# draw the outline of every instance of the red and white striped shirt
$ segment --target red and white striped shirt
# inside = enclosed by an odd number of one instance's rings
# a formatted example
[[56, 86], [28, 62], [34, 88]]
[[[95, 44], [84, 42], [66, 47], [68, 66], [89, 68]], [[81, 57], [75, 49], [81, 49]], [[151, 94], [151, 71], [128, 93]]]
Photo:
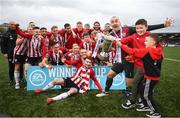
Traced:
[[44, 43], [44, 39], [43, 39], [39, 37], [37, 37], [37, 38], [33, 36], [32, 38], [28, 40], [28, 50], [27, 57], [41, 57], [42, 55], [42, 50], [44, 45], [43, 45]]
[[47, 54], [49, 54], [48, 57], [50, 62], [54, 62], [58, 65], [61, 61], [61, 59], [63, 55], [63, 51], [62, 50], [58, 50], [58, 52], [56, 54], [52, 49], [48, 51], [50, 52]]
[[66, 42], [65, 38], [64, 38], [60, 35], [59, 34], [56, 36], [52, 35], [51, 37], [51, 41], [54, 42], [58, 42], [60, 46], [61, 47], [65, 47]]
[[115, 58], [116, 54], [115, 51], [112, 51], [108, 53], [109, 55], [109, 62], [113, 64], [115, 63]]
[[67, 59], [72, 61], [80, 59], [80, 54], [81, 53], [77, 52], [68, 51], [67, 54], [67, 58], [66, 56]]
[[17, 34], [18, 34], [23, 37], [26, 38], [28, 38], [27, 42], [27, 46], [28, 50], [27, 57], [41, 57], [42, 55], [42, 50], [44, 47], [44, 38], [40, 37], [41, 36], [37, 37], [33, 37], [35, 36], [32, 34], [27, 34], [23, 32], [18, 28], [16, 28], [16, 30]]
[[83, 66], [81, 66], [77, 71], [71, 78], [71, 79], [79, 88], [85, 92], [87, 92], [89, 86], [89, 82], [91, 78], [92, 79], [100, 91], [102, 91], [102, 87], [101, 86], [95, 77], [94, 70], [91, 68], [87, 68]]
[[45, 38], [44, 36], [44, 49], [42, 49], [42, 57], [45, 57], [47, 55], [50, 48], [50, 41], [47, 35]]
[[14, 50], [14, 54], [17, 55], [26, 55], [27, 51], [27, 39], [24, 39], [21, 44], [15, 46]]
[[93, 53], [95, 46], [95, 42], [90, 43], [84, 42], [83, 41], [80, 45], [80, 46], [82, 49], [86, 49], [88, 51], [92, 51]]

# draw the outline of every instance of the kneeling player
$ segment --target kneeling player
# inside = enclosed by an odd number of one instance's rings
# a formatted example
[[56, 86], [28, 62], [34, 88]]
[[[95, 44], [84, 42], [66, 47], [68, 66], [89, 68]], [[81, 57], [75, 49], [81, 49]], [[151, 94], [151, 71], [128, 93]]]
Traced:
[[56, 85], [60, 85], [66, 88], [70, 88], [69, 91], [63, 93], [59, 95], [52, 98], [48, 98], [47, 101], [48, 105], [49, 104], [58, 100], [64, 99], [71, 95], [76, 94], [79, 92], [82, 93], [87, 92], [89, 84], [90, 79], [92, 79], [100, 91], [102, 92], [102, 88], [101, 86], [95, 77], [94, 72], [94, 71], [91, 67], [92, 62], [90, 58], [86, 57], [83, 63], [83, 64], [72, 77], [68, 78], [60, 78], [56, 79], [51, 82], [45, 87], [43, 89], [39, 89], [35, 90], [35, 93], [40, 93], [55, 86]]
[[63, 55], [66, 51], [66, 49], [62, 47], [61, 48], [58, 42], [53, 42], [51, 45], [52, 47], [48, 52], [44, 58], [43, 56], [42, 62], [38, 65], [42, 67], [47, 67], [51, 69], [53, 64], [53, 66], [58, 65], [64, 65], [64, 64], [61, 60]]

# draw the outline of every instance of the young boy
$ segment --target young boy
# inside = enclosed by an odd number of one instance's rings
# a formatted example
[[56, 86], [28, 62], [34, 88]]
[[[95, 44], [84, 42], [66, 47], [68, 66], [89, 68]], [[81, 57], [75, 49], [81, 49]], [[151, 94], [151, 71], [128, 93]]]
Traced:
[[90, 79], [92, 79], [100, 91], [102, 91], [102, 87], [101, 86], [95, 77], [94, 71], [91, 67], [91, 65], [92, 63], [90, 58], [85, 58], [83, 64], [72, 77], [68, 78], [60, 78], [56, 79], [51, 82], [45, 87], [42, 90], [40, 89], [35, 90], [35, 93], [40, 93], [49, 89], [56, 85], [60, 85], [66, 88], [70, 88], [68, 92], [65, 92], [55, 97], [46, 99], [48, 104], [49, 104], [58, 100], [61, 100], [67, 98], [69, 96], [74, 95], [72, 94], [77, 94], [78, 92], [83, 93], [88, 91], [88, 88]]
[[[143, 71], [144, 67], [143, 62], [140, 58], [136, 58], [135, 56], [134, 61], [134, 74], [132, 87], [131, 92], [132, 90], [132, 95], [128, 101], [126, 102], [128, 103], [122, 104], [122, 106], [125, 110], [126, 109], [134, 108], [138, 103], [139, 105], [138, 100], [139, 88], [139, 84], [140, 84], [143, 78], [144, 74], [144, 69]], [[120, 39], [122, 40], [120, 41], [124, 44], [126, 44], [133, 48], [142, 49], [140, 48], [145, 48], [145, 42], [144, 44], [146, 37], [148, 37], [151, 33], [147, 31], [148, 27], [147, 22], [145, 19], [140, 19], [138, 20], [137, 20], [135, 24], [136, 30], [137, 33], [135, 33], [132, 35], [128, 37]], [[162, 48], [163, 47], [159, 44], [158, 43], [158, 48]]]
[[153, 98], [153, 90], [156, 84], [159, 82], [160, 78], [161, 65], [163, 57], [163, 50], [162, 48], [158, 48], [159, 42], [160, 40], [158, 36], [152, 34], [147, 37], [146, 36], [145, 44], [145, 48], [140, 49], [134, 48], [130, 48], [120, 43], [121, 48], [126, 52], [131, 55], [142, 60], [143, 61], [144, 69], [144, 78], [140, 84], [140, 92], [141, 98], [143, 102], [143, 106], [142, 106], [139, 108], [135, 110], [139, 111], [151, 111], [145, 116], [152, 117], [161, 117], [156, 104]]

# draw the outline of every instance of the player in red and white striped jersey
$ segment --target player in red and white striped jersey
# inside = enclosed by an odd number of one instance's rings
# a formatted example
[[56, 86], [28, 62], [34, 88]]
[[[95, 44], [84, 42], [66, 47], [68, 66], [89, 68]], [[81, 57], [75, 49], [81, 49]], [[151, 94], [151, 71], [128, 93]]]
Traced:
[[27, 47], [28, 49], [26, 62], [25, 67], [25, 75], [26, 77], [26, 72], [29, 65], [37, 65], [41, 62], [42, 50], [44, 47], [44, 38], [40, 35], [40, 31], [39, 27], [33, 27], [33, 34], [30, 34], [22, 32], [19, 28], [18, 26], [16, 29], [17, 34], [18, 34], [23, 37], [28, 39], [27, 42]]
[[92, 54], [93, 50], [94, 52], [95, 45], [95, 41], [92, 40], [89, 33], [85, 32], [84, 34], [83, 32], [83, 41], [80, 45], [80, 46], [82, 49], [86, 49], [88, 52]]
[[66, 88], [70, 88], [69, 91], [63, 93], [59, 95], [52, 98], [48, 98], [47, 101], [48, 105], [49, 104], [55, 101], [67, 98], [67, 97], [78, 93], [78, 90], [81, 93], [87, 92], [89, 84], [90, 79], [92, 79], [100, 91], [104, 91], [103, 90], [97, 79], [95, 77], [94, 70], [91, 68], [92, 62], [90, 58], [85, 58], [84, 63], [83, 61], [83, 66], [81, 66], [73, 76], [69, 78], [63, 79], [65, 78], [60, 78], [56, 79], [51, 82], [45, 87], [42, 90], [40, 89], [35, 90], [36, 93], [39, 93], [45, 91], [50, 88], [51, 88], [56, 85], [60, 85]]
[[58, 42], [53, 42], [51, 45], [52, 48], [48, 51], [48, 54], [44, 57], [42, 58], [42, 62], [38, 65], [42, 67], [47, 67], [51, 69], [52, 67], [52, 65], [64, 65], [64, 62], [63, 64], [61, 60], [62, 58], [64, 53], [68, 51], [64, 48], [62, 47], [60, 47]]
[[25, 39], [18, 35], [16, 42], [16, 47], [14, 49], [13, 62], [15, 65], [14, 76], [16, 85], [15, 83], [15, 89], [19, 89], [20, 87], [19, 82], [21, 78], [22, 80], [23, 76], [23, 66], [25, 62], [27, 50], [27, 39]]
[[76, 28], [73, 28], [73, 30], [77, 37], [82, 40], [83, 34], [85, 31], [85, 29], [83, 27], [83, 23], [80, 21], [79, 20], [76, 24]]
[[41, 36], [44, 38], [44, 45], [45, 45], [43, 50], [42, 51], [42, 57], [45, 57], [47, 55], [50, 48], [50, 43], [51, 43], [49, 38], [48, 35], [47, 28], [43, 27], [41, 28], [40, 29]]
[[75, 68], [80, 68], [83, 64], [84, 60], [88, 55], [87, 50], [83, 49], [81, 49], [80, 52], [80, 58], [77, 60], [67, 60], [67, 59], [63, 57], [62, 60], [62, 62], [66, 64], [67, 65], [71, 65], [77, 67]]
[[52, 26], [51, 29], [51, 33], [48, 33], [49, 38], [51, 42], [58, 42], [60, 46], [61, 47], [65, 47], [66, 41], [64, 37], [63, 39], [61, 32], [60, 33], [57, 26]]
[[67, 60], [74, 61], [80, 59], [79, 46], [78, 44], [74, 43], [72, 48], [73, 49], [68, 51], [66, 56]]

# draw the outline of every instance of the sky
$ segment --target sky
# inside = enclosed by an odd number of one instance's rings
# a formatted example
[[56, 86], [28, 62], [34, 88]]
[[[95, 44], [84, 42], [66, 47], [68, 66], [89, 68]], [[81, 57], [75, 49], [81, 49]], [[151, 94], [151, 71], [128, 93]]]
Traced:
[[105, 23], [109, 22], [112, 16], [118, 16], [122, 24], [130, 26], [134, 25], [138, 19], [143, 18], [147, 20], [150, 25], [163, 23], [167, 17], [174, 19], [174, 26], [169, 28], [164, 28], [159, 30], [155, 30], [155, 32], [180, 32], [180, 0], [0, 0], [0, 24], [11, 21], [15, 21], [19, 23], [21, 28], [25, 29], [30, 21], [34, 21], [36, 25], [41, 27], [45, 26], [50, 30], [51, 26], [56, 25], [61, 29], [65, 23], [70, 23], [74, 28], [77, 21], [82, 21], [85, 25], [85, 23], [89, 23], [92, 27], [92, 24], [96, 21], [100, 21], [102, 29]]

